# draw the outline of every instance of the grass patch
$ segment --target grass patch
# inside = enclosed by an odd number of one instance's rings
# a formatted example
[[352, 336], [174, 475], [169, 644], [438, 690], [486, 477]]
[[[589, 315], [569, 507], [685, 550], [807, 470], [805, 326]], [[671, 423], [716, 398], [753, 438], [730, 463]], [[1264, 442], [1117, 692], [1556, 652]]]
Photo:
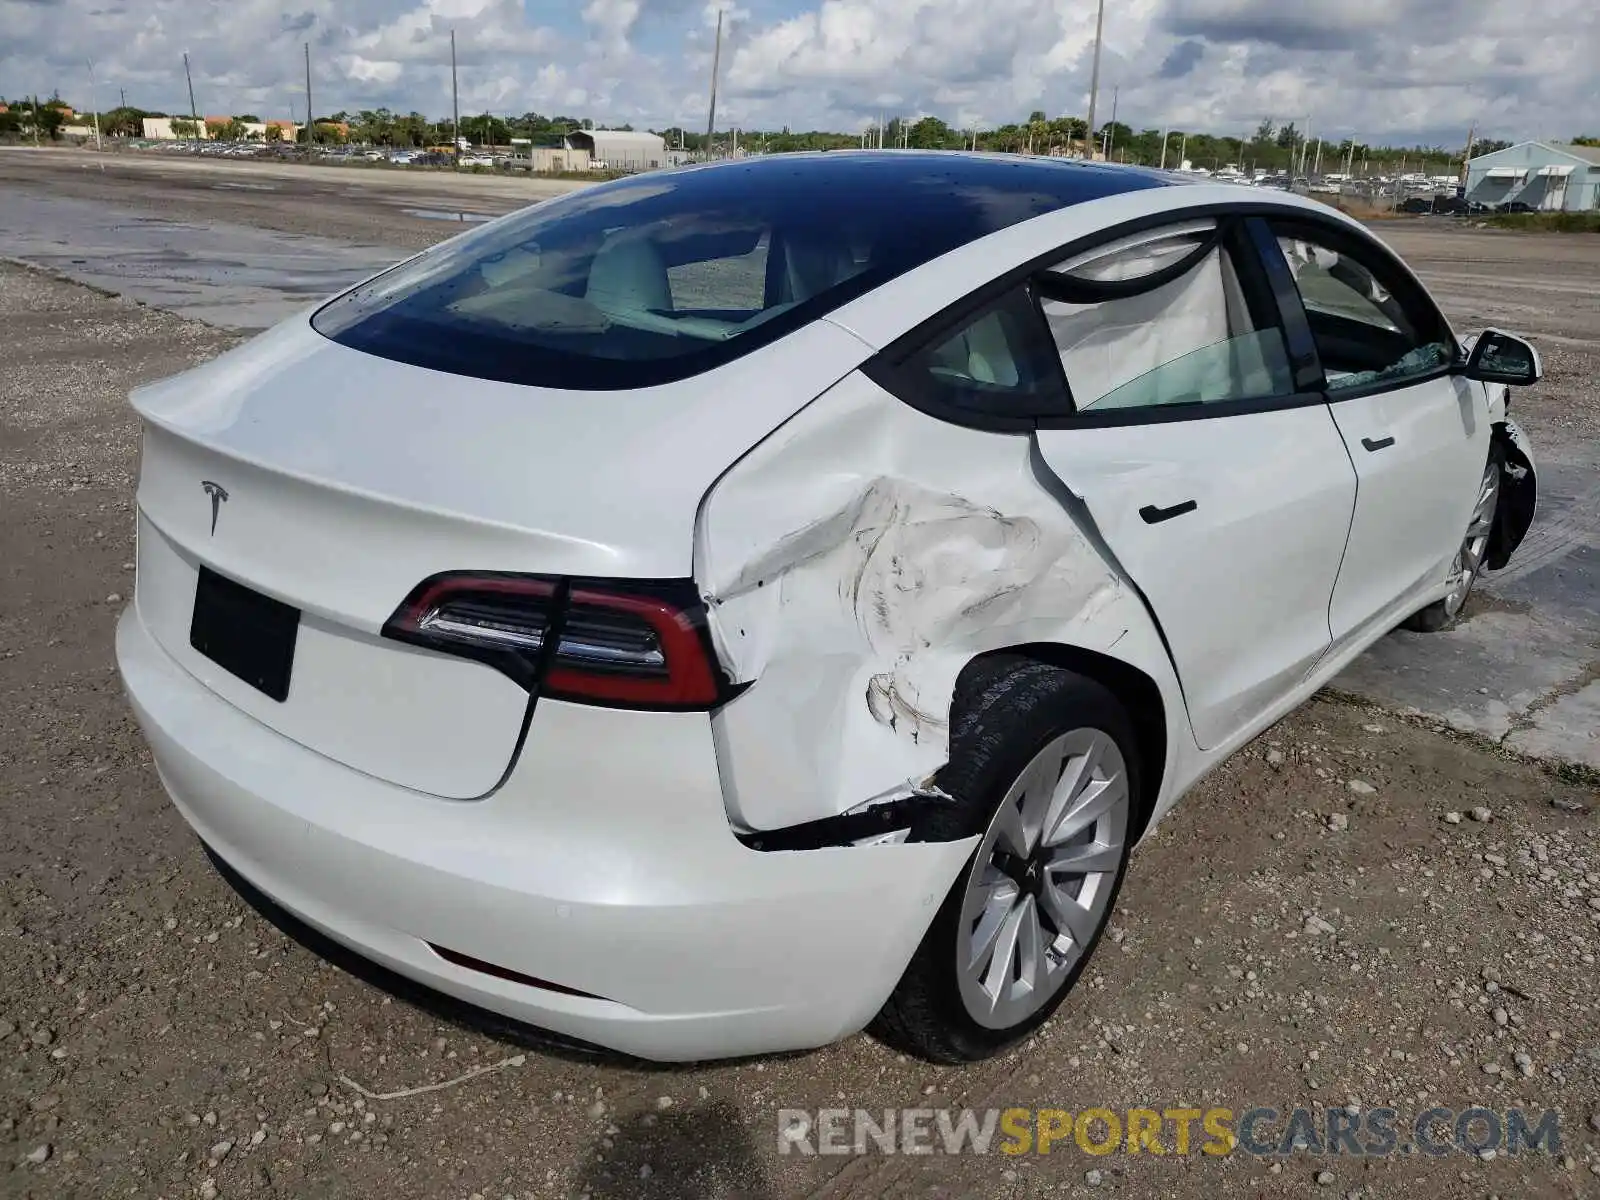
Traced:
[[1571, 233], [1600, 233], [1600, 212], [1542, 212], [1538, 213], [1516, 213], [1494, 214], [1486, 218], [1489, 224], [1495, 227], [1514, 230]]

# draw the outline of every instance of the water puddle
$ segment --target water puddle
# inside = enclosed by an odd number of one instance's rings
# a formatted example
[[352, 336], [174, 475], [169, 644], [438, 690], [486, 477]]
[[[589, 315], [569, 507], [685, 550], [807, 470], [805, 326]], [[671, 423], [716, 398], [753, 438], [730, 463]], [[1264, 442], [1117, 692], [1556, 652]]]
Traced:
[[492, 216], [467, 212], [409, 208], [403, 208], [401, 211], [409, 215], [425, 219], [466, 223], [483, 223], [494, 219]]
[[0, 189], [0, 209], [6, 218], [0, 229], [0, 256], [26, 261], [84, 283], [221, 327], [242, 330], [262, 330], [394, 263], [408, 252], [399, 248], [344, 243], [325, 238], [264, 230], [223, 222], [178, 221], [66, 197], [43, 197]]

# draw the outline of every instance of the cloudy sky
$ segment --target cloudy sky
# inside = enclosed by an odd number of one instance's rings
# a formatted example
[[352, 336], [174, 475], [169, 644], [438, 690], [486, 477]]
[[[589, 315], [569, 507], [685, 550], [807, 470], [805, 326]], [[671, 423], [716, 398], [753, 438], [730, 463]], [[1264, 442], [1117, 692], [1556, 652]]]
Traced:
[[[186, 110], [181, 55], [189, 52], [200, 111], [288, 116], [303, 100], [302, 43], [311, 43], [318, 112], [384, 106], [438, 116], [449, 112], [449, 30], [457, 30], [462, 110], [560, 113], [640, 126], [704, 128], [715, 11], [727, 11], [718, 126], [860, 129], [877, 114], [935, 114], [962, 125], [997, 125], [1041, 108], [1053, 116], [1085, 114], [1096, 0], [412, 0], [0, 0], [0, 96], [59, 90], [69, 102], [89, 107], [86, 60], [94, 59], [101, 105], [115, 104], [121, 87], [132, 105]], [[1133, 125], [1247, 133], [1264, 117], [1310, 119], [1314, 135], [1456, 145], [1474, 119], [1488, 136], [1555, 138], [1600, 131], [1600, 2], [1580, 0], [1108, 0], [1101, 120], [1109, 118], [1112, 86], [1121, 86], [1119, 116]]]

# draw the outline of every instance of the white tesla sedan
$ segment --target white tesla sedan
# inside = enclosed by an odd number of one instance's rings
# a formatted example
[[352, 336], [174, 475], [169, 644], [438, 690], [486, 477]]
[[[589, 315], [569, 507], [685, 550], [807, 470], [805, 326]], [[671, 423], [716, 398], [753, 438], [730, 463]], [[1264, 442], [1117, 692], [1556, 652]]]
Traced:
[[1532, 521], [1536, 487], [1528, 444], [1507, 415], [1508, 386], [1540, 378], [1533, 348], [1495, 330], [1462, 343], [1411, 271], [1359, 225], [1312, 201], [1119, 168], [1026, 159], [913, 153], [790, 156], [640, 176], [543, 203], [436, 246], [217, 360], [133, 396], [144, 425], [136, 598], [117, 630], [120, 670], [173, 802], [240, 886], [365, 959], [434, 990], [560, 1034], [655, 1059], [686, 1060], [816, 1046], [869, 1026], [897, 1044], [945, 1062], [988, 1056], [1043, 1024], [1077, 978], [1106, 923], [1135, 842], [1196, 780], [1401, 622], [1434, 629], [1457, 615], [1480, 571], [1503, 564]]

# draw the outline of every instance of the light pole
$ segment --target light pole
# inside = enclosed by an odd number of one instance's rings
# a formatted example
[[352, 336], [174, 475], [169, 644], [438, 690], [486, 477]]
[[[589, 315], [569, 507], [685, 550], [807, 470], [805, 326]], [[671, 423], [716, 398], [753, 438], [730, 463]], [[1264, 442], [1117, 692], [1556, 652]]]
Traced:
[[315, 127], [313, 118], [311, 72], [311, 65], [309, 53], [309, 41], [304, 44], [305, 68], [306, 112], [306, 153], [309, 158], [313, 149]]
[[1098, 91], [1100, 79], [1101, 56], [1105, 6], [1105, 0], [1099, 0], [1095, 39], [1090, 99], [1088, 116], [1091, 162], [1093, 158], [1092, 146], [1096, 131], [1096, 118]]
[[461, 157], [461, 139], [459, 123], [459, 102], [455, 32], [452, 27], [451, 34], [452, 106], [452, 166], [459, 170]]
[[1112, 114], [1112, 119], [1108, 127], [1104, 143], [1104, 157], [1106, 161], [1110, 162], [1110, 156], [1114, 141], [1120, 95], [1120, 84], [1114, 88], [1114, 98]]
[[91, 93], [91, 101], [97, 151], [102, 149], [95, 82], [93, 60], [87, 60]]
[[711, 73], [707, 126], [704, 154], [708, 162], [712, 157], [712, 142], [715, 125], [717, 85], [720, 66], [720, 49], [722, 37], [723, 10], [719, 9], [717, 17]]
[[193, 90], [188, 53], [184, 51], [183, 58], [186, 80], [191, 107], [191, 120], [197, 149], [201, 132]]

